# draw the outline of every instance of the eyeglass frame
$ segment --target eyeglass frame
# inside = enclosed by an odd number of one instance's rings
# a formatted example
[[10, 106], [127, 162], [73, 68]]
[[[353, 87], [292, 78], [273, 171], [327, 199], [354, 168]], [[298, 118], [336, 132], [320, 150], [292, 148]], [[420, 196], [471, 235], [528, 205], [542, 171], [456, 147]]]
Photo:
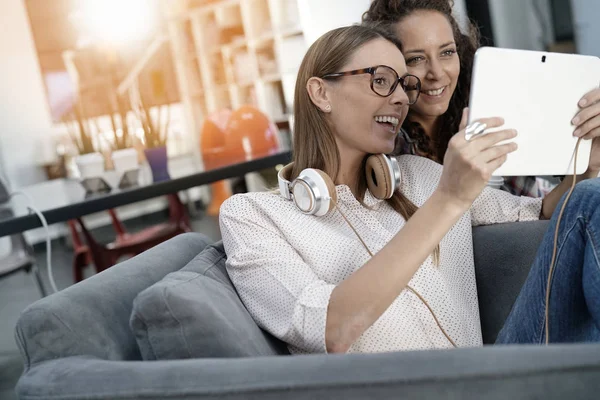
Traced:
[[[370, 87], [374, 93], [381, 97], [388, 97], [392, 95], [397, 88], [400, 82], [404, 88], [404, 81], [407, 76], [414, 77], [417, 81], [416, 89], [410, 89], [413, 90], [417, 90], [417, 96], [414, 102], [410, 102], [410, 98], [408, 105], [412, 105], [417, 102], [420, 94], [421, 84], [421, 80], [416, 76], [412, 74], [406, 74], [401, 77], [398, 74], [393, 68], [386, 65], [379, 65], [375, 66], [348, 71], [326, 74], [320, 78], [323, 79], [337, 78], [345, 76], [350, 76], [362, 74], [371, 74]], [[391, 70], [395, 73], [398, 78], [395, 82], [387, 95], [382, 95], [376, 91], [373, 87], [374, 76], [375, 72], [379, 67], [385, 67]], [[407, 92], [403, 89], [405, 93]]]

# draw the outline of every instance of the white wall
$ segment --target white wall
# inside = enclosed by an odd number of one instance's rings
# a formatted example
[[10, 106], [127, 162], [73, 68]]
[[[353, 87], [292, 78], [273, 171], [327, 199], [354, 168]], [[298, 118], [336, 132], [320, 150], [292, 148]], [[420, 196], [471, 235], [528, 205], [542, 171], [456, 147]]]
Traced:
[[301, 24], [304, 34], [307, 46], [309, 46], [322, 35], [328, 31], [340, 27], [360, 23], [362, 15], [368, 8], [370, 4], [370, 0], [300, 0], [298, 3]]
[[[371, 0], [299, 0], [298, 4], [300, 15], [301, 23], [306, 41], [308, 47], [319, 37], [323, 34], [332, 29], [361, 22], [362, 15], [369, 7]], [[465, 0], [455, 0], [454, 10], [461, 27], [465, 26], [467, 14]]]
[[44, 87], [23, 0], [0, 0], [0, 24], [3, 28], [0, 37], [0, 52], [2, 56], [0, 66], [0, 148], [5, 169], [4, 173], [13, 188], [45, 180], [45, 174], [37, 165], [46, 149], [53, 130], [49, 108], [46, 101]]
[[573, 15], [576, 41], [578, 52], [581, 54], [600, 56], [600, 0], [571, 0]]
[[544, 50], [545, 46], [551, 41], [553, 36], [552, 25], [550, 17], [550, 6], [548, 0], [489, 0], [490, 12], [492, 21], [495, 45], [498, 47], [532, 50]]

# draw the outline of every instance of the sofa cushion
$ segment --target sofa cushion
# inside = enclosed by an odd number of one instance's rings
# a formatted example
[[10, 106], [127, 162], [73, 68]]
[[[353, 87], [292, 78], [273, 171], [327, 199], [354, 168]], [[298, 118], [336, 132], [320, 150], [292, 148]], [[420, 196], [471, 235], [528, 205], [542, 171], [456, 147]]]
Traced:
[[179, 271], [171, 273], [162, 280], [140, 293], [135, 299], [130, 322], [130, 326], [137, 340], [143, 358], [147, 360], [160, 360], [211, 357], [243, 357], [277, 355], [288, 353], [284, 344], [259, 328], [255, 323], [239, 298], [229, 278], [225, 268], [226, 256], [221, 242], [209, 246]]
[[528, 275], [536, 255], [539, 246], [549, 226], [549, 221], [531, 221], [525, 222], [481, 226], [473, 229], [474, 255], [483, 340], [485, 344], [494, 343], [499, 332], [503, 326]]
[[[133, 301], [139, 293], [161, 280], [168, 274], [183, 268], [209, 244], [215, 242], [208, 237], [199, 233], [185, 233], [175, 237], [87, 279], [37, 301], [26, 308], [20, 316], [15, 331], [16, 342], [21, 351], [26, 369], [33, 365], [64, 357], [84, 356], [106, 360], [125, 360], [130, 361], [142, 359], [137, 342], [129, 327]], [[8, 325], [3, 316], [1, 324]]]

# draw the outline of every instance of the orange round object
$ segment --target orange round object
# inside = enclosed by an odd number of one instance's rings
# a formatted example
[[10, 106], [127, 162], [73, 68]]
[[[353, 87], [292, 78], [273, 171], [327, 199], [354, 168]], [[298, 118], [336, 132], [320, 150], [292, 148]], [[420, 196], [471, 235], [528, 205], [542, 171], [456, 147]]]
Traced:
[[204, 164], [206, 169], [212, 169], [217, 168], [228, 163], [226, 151], [226, 136], [225, 129], [232, 111], [228, 109], [223, 109], [211, 114], [208, 118], [204, 120], [201, 130], [200, 141], [200, 149], [203, 159]]
[[226, 146], [228, 155], [237, 161], [242, 161], [272, 154], [279, 150], [278, 129], [269, 119], [266, 115], [255, 107], [248, 105], [244, 105], [232, 113], [229, 119], [225, 129]]

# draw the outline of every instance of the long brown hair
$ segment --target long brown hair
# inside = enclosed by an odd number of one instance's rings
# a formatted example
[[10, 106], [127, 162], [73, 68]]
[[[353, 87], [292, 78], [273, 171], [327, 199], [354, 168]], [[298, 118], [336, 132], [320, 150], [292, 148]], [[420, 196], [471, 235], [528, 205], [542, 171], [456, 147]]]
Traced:
[[[294, 109], [293, 167], [289, 179], [294, 180], [304, 168], [314, 168], [326, 171], [334, 180], [338, 173], [340, 165], [340, 156], [333, 131], [326, 118], [326, 114], [321, 111], [310, 99], [306, 86], [309, 79], [313, 77], [320, 77], [330, 73], [339, 72], [361, 46], [375, 39], [385, 39], [399, 46], [398, 42], [392, 34], [372, 27], [360, 26], [355, 25], [332, 30], [322, 36], [310, 46], [299, 68], [295, 90]], [[398, 190], [387, 200], [388, 204], [406, 220], [412, 216], [418, 208]], [[367, 189], [367, 184], [365, 176], [361, 174], [358, 185], [358, 194], [359, 200], [363, 199]], [[434, 253], [435, 262], [439, 257], [439, 246]]]
[[[480, 44], [480, 37], [478, 29], [469, 21], [467, 25], [468, 34], [462, 32], [453, 14], [454, 0], [373, 0], [368, 11], [363, 14], [362, 19], [366, 25], [375, 23], [391, 33], [395, 33], [394, 25], [415, 12], [423, 10], [436, 11], [444, 15], [451, 25], [460, 61], [460, 72], [456, 88], [450, 101], [448, 109], [442, 116], [441, 131], [434, 133], [432, 140], [434, 147], [433, 154], [442, 163], [450, 138], [458, 132], [463, 110], [468, 105], [473, 62], [475, 53]], [[411, 138], [424, 137], [424, 130], [420, 124], [411, 120], [410, 115], [404, 122], [403, 127]]]

